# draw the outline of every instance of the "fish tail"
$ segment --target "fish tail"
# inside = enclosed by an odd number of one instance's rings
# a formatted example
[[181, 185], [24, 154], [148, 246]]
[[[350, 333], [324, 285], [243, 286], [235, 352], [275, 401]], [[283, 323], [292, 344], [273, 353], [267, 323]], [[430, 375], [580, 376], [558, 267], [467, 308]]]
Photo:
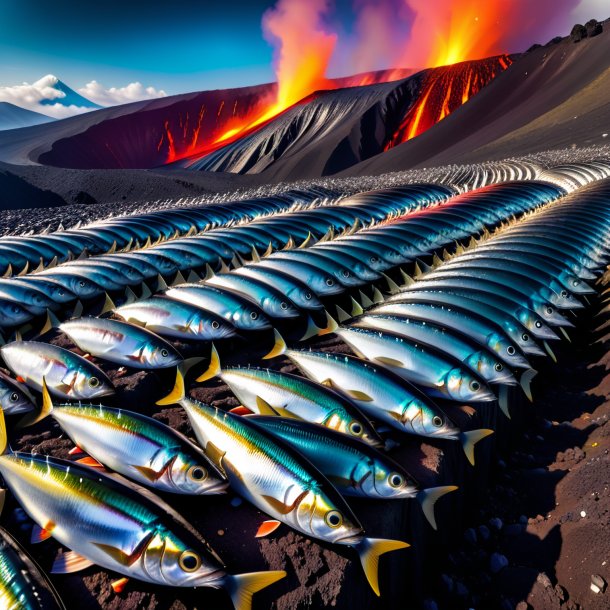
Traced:
[[320, 329], [318, 334], [323, 335], [333, 333], [338, 327], [338, 325], [334, 318], [326, 311], [326, 315], [327, 325], [326, 327]]
[[[206, 371], [199, 376], [196, 380], [198, 382], [203, 382], [213, 378], [219, 375], [221, 371], [220, 360], [218, 353], [214, 345], [212, 343], [211, 347], [210, 358], [210, 362], [208, 367]], [[180, 372], [182, 376], [182, 371], [180, 371]]]
[[501, 385], [498, 391], [498, 404], [500, 409], [505, 416], [509, 419], [511, 418], [508, 401], [508, 387], [504, 385]]
[[271, 359], [281, 355], [287, 350], [287, 346], [283, 338], [279, 332], [274, 328], [274, 344], [272, 348], [262, 359]]
[[371, 587], [378, 597], [380, 595], [379, 582], [378, 578], [379, 566], [379, 557], [383, 554], [392, 551], [406, 548], [410, 546], [408, 543], [401, 541], [384, 539], [364, 538], [356, 547], [367, 579]]
[[533, 401], [533, 398], [531, 390], [531, 382], [537, 374], [537, 371], [533, 369], [527, 369], [522, 375], [519, 382], [523, 390], [530, 402]]
[[459, 436], [465, 454], [470, 464], [474, 466], [475, 462], [474, 453], [474, 446], [482, 439], [494, 433], [494, 431], [490, 429], [479, 429], [460, 433]]
[[45, 377], [43, 377], [42, 384], [42, 401], [39, 413], [27, 414], [18, 422], [18, 427], [21, 428], [27, 427], [35, 424], [50, 416], [53, 410], [53, 406], [52, 399], [49, 392]]
[[255, 593], [280, 580], [286, 576], [286, 571], [265, 571], [227, 576], [224, 583], [224, 587], [231, 597], [235, 610], [250, 610], [252, 605], [252, 597]]
[[9, 452], [8, 447], [8, 439], [4, 414], [3, 410], [0, 406], [0, 455], [3, 455]]
[[47, 309], [47, 315], [46, 320], [43, 326], [39, 332], [40, 336], [55, 328], [57, 328], [60, 326], [60, 322], [53, 312], [49, 309]]
[[436, 530], [437, 528], [437, 524], [435, 516], [434, 507], [438, 499], [447, 494], [458, 489], [457, 486], [452, 485], [450, 486], [441, 486], [422, 490], [417, 495], [417, 499], [420, 503], [424, 514], [431, 526]]
[[186, 394], [185, 385], [184, 374], [179, 365], [176, 369], [176, 378], [175, 385], [171, 392], [166, 397], [161, 399], [156, 402], [157, 405], [162, 406], [180, 403], [184, 399]]

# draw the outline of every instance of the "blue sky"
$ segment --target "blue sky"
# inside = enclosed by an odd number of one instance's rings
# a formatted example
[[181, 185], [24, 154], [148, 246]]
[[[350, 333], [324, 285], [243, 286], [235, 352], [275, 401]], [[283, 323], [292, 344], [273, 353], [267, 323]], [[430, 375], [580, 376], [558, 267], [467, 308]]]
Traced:
[[[261, 15], [274, 1], [230, 1], [180, 0], [175, 2], [148, 0], [100, 0], [96, 2], [68, 0], [0, 0], [0, 86], [34, 81], [46, 74], [55, 74], [75, 89], [94, 79], [108, 87], [122, 87], [135, 80], [170, 93], [253, 84], [273, 80], [272, 49], [261, 33]], [[572, 0], [576, 8], [565, 24], [595, 16], [602, 19], [609, 10], [607, 0]], [[336, 0], [331, 16], [335, 30], [349, 34], [354, 25], [353, 4], [363, 0]], [[368, 0], [372, 3], [384, 4], [384, 0]]]

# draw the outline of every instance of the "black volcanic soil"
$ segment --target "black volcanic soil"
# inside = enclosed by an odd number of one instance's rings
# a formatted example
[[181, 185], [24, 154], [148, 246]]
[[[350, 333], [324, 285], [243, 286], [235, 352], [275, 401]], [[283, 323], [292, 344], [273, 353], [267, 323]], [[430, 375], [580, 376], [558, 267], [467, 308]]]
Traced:
[[[414, 501], [378, 502], [359, 500], [350, 503], [371, 535], [409, 540], [413, 547], [384, 557], [380, 565], [382, 598], [378, 600], [370, 590], [352, 551], [313, 542], [283, 526], [265, 540], [253, 537], [265, 516], [233, 495], [195, 499], [164, 496], [166, 500], [199, 529], [234, 572], [268, 569], [286, 569], [289, 577], [257, 595], [254, 609], [336, 608], [341, 609], [480, 609], [597, 610], [609, 608], [609, 593], [595, 595], [589, 588], [592, 573], [610, 581], [608, 565], [610, 546], [609, 522], [610, 376], [607, 370], [610, 329], [596, 334], [593, 329], [605, 319], [584, 317], [570, 333], [574, 341], [558, 349], [559, 364], [545, 363], [533, 385], [535, 404], [515, 395], [510, 423], [492, 408], [472, 417], [455, 408], [450, 415], [469, 427], [494, 426], [497, 434], [479, 443], [476, 468], [469, 467], [458, 445], [448, 441], [425, 442], [410, 436], [392, 454], [426, 486], [456, 483], [461, 488], [437, 503], [438, 533], [432, 532]], [[92, 567], [79, 574], [52, 577], [68, 608], [179, 610], [207, 607], [219, 610], [231, 607], [223, 591], [167, 589], [130, 581], [121, 594], [115, 594], [109, 584], [119, 576]], [[118, 389], [117, 398], [106, 403], [149, 413], [187, 434], [191, 432], [184, 413], [176, 407], [160, 410], [152, 405], [172, 385], [173, 372], [120, 374], [107, 368]], [[72, 444], [48, 420], [20, 435], [11, 435], [14, 448], [67, 457]], [[9, 497], [1, 522], [17, 535], [47, 571], [60, 548], [52, 539], [34, 547], [29, 544], [30, 521]], [[197, 398], [229, 409], [239, 404], [224, 385], [214, 381], [191, 392]], [[238, 362], [257, 362], [261, 354], [237, 345], [221, 347], [221, 360]], [[329, 350], [345, 349], [336, 338], [317, 339], [313, 345]], [[292, 367], [280, 358], [272, 366], [291, 371]], [[51, 340], [69, 346], [60, 334]]]

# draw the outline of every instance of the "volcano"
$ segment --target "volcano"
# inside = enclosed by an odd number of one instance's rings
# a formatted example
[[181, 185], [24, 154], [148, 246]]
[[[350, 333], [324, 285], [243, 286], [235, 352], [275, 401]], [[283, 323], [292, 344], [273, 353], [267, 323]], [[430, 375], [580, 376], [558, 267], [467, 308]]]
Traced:
[[44, 114], [25, 109], [8, 102], [0, 102], [0, 131], [21, 128], [50, 122], [54, 120]]

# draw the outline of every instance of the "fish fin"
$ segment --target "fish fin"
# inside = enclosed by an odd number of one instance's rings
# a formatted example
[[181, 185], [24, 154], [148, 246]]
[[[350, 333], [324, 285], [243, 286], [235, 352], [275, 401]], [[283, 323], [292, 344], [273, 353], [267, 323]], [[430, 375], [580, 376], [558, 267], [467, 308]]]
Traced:
[[326, 316], [327, 326], [323, 328], [319, 329], [318, 334], [320, 336], [332, 333], [336, 331], [339, 326], [335, 319], [325, 310]]
[[45, 334], [52, 329], [59, 327], [60, 323], [58, 319], [51, 310], [47, 309], [47, 315], [45, 323], [41, 329], [40, 328], [39, 335]]
[[[203, 382], [213, 378], [219, 375], [221, 371], [220, 359], [217, 350], [212, 342], [210, 356], [210, 362], [206, 371], [199, 376], [196, 380], [198, 382]], [[184, 385], [184, 378], [182, 382]], [[182, 376], [184, 374], [181, 372]]]
[[425, 272], [420, 265], [423, 264], [418, 259], [415, 263], [414, 267], [414, 271], [412, 276], [414, 280], [420, 279], [423, 276]]
[[373, 293], [373, 302], [376, 304], [380, 304], [384, 302], [385, 300], [383, 296], [376, 286], [375, 288], [374, 286]]
[[186, 283], [186, 280], [180, 271], [177, 271], [176, 275], [174, 279], [170, 285], [175, 286]]
[[335, 384], [333, 380], [329, 378], [328, 378], [324, 380], [319, 384], [326, 387], [333, 388], [335, 387]]
[[116, 308], [115, 304], [114, 303], [108, 294], [106, 292], [105, 296], [105, 300], [101, 311], [99, 315], [101, 315], [110, 312]]
[[261, 497], [277, 512], [283, 515], [287, 515], [295, 509], [301, 501], [309, 492], [305, 490], [296, 498], [292, 504], [288, 505], [284, 502], [275, 498], [272, 496], [262, 494]]
[[468, 405], [463, 405], [459, 407], [458, 407], [462, 412], [466, 413], [469, 417], [473, 417], [476, 413], [476, 409]]
[[181, 402], [185, 397], [186, 393], [184, 380], [184, 376], [180, 368], [181, 367], [176, 367], [176, 379], [174, 388], [166, 397], [161, 399], [156, 402], [156, 405], [161, 406], [176, 404]]
[[314, 240], [312, 233], [309, 231], [307, 236], [305, 240], [297, 247], [301, 249], [306, 248], [307, 248], [311, 245]]
[[572, 341], [569, 335], [565, 329], [564, 327], [559, 327], [560, 332], [562, 333], [567, 340], [568, 342], [572, 342]]
[[20, 428], [31, 426], [41, 421], [51, 414], [53, 410], [53, 406], [52, 399], [49, 392], [45, 377], [43, 375], [41, 392], [42, 394], [42, 401], [39, 413], [31, 413], [27, 414], [19, 421], [18, 426]]
[[26, 275], [28, 271], [30, 266], [29, 261], [26, 261], [26, 263], [23, 269], [16, 275], [21, 276], [22, 276]]
[[30, 540], [31, 544], [37, 544], [42, 542], [50, 538], [55, 525], [53, 522], [48, 522], [43, 528], [37, 524], [33, 526]]
[[351, 316], [343, 309], [338, 305], [335, 306], [336, 309], [338, 322], [343, 323], [350, 319], [351, 319], [352, 316]]
[[141, 285], [141, 292], [140, 299], [142, 300], [147, 299], [152, 296], [152, 293], [150, 289], [144, 281]]
[[444, 263], [440, 257], [439, 257], [437, 253], [433, 253], [432, 264], [432, 268], [435, 269]]
[[374, 360], [382, 364], [390, 366], [403, 368], [404, 367], [404, 363], [402, 361], [392, 358], [381, 356], [377, 357], [375, 357]]
[[83, 312], [83, 305], [81, 301], [77, 299], [74, 309], [72, 313], [72, 317], [75, 318], [81, 317]]
[[355, 546], [359, 554], [360, 560], [367, 579], [371, 587], [378, 597], [380, 594], [379, 583], [378, 579], [379, 557], [383, 554], [392, 551], [406, 548], [410, 546], [408, 543], [402, 541], [370, 538], [365, 538]]
[[255, 535], [255, 538], [265, 537], [277, 530], [280, 526], [281, 522], [277, 520], [269, 520], [262, 522], [257, 531]]
[[243, 266], [244, 266], [245, 262], [239, 254], [240, 253], [235, 253], [230, 261], [232, 266], [234, 269], [238, 269]]
[[261, 262], [261, 258], [255, 246], [253, 244], [251, 251], [251, 260], [254, 264], [255, 263]]
[[290, 250], [294, 248], [295, 248], [295, 243], [294, 239], [292, 235], [290, 235], [288, 240], [282, 250]]
[[192, 270], [190, 270], [186, 280], [190, 283], [197, 283], [199, 282], [201, 278]]
[[470, 464], [474, 466], [475, 462], [474, 451], [474, 446], [482, 439], [494, 433], [494, 431], [490, 429], [478, 429], [476, 430], [468, 431], [459, 433], [459, 440], [461, 441], [464, 452]]
[[367, 402], [372, 402], [374, 399], [370, 396], [364, 392], [358, 390], [352, 389], [343, 389], [341, 390], [351, 398], [358, 401]]
[[225, 470], [222, 462], [226, 452], [218, 448], [215, 444], [210, 441], [206, 445], [205, 449], [205, 453], [208, 458], [222, 473], [226, 475], [226, 471]]
[[361, 291], [359, 291], [360, 300], [363, 308], [367, 309], [373, 306], [374, 302]]
[[352, 297], [350, 297], [352, 306], [351, 315], [352, 317], [356, 316], [361, 315], [365, 312], [364, 311], [361, 305]]
[[130, 304], [136, 302], [138, 299], [137, 295], [134, 292], [128, 285], [125, 289], [125, 304]]
[[116, 252], [117, 246], [116, 240], [115, 240], [107, 252], [107, 254], [112, 254]]
[[263, 254], [262, 257], [268, 257], [274, 251], [272, 242], [270, 241], [267, 248]]
[[417, 495], [417, 499], [420, 503], [424, 514], [426, 518], [434, 530], [437, 530], [437, 525], [434, 510], [434, 506], [438, 499], [447, 494], [458, 489], [458, 486], [440, 486], [421, 490]]
[[190, 370], [205, 360], [205, 358], [201, 357], [192, 357], [182, 361], [180, 364], [181, 369], [183, 373], [183, 376], [186, 376]]
[[78, 464], [94, 468], [105, 468], [104, 465], [94, 458], [90, 456], [85, 456], [87, 457], [80, 458], [75, 461]]
[[235, 575], [229, 575], [225, 578], [224, 587], [230, 595], [235, 610], [251, 610], [252, 604], [252, 598], [255, 593], [284, 578], [286, 575], [286, 571], [265, 571]]
[[254, 412], [246, 407], [242, 405], [233, 408], [228, 411], [231, 413], [233, 413], [237, 415], [244, 416], [250, 415], [254, 414]]
[[498, 388], [498, 404], [500, 409], [505, 416], [509, 419], [511, 418], [508, 401], [508, 386], [503, 385]]
[[256, 406], [258, 410], [259, 414], [269, 416], [277, 417], [279, 414], [277, 410], [266, 401], [266, 400], [259, 396], [256, 396]]
[[130, 579], [125, 577], [119, 579], [112, 582], [110, 585], [116, 595], [122, 593], [125, 587], [128, 583]]
[[384, 273], [381, 273], [381, 276], [385, 279], [388, 286], [388, 290], [390, 294], [394, 294], [399, 293], [401, 289], [400, 288], [389, 276]]
[[266, 355], [261, 358], [265, 360], [274, 358], [284, 353], [287, 348], [287, 346], [283, 338], [279, 332], [274, 328], [274, 344], [272, 348]]
[[143, 466], [135, 465], [131, 464], [130, 467], [134, 469], [151, 482], [157, 481], [160, 478], [164, 471], [163, 470], [159, 472], [154, 470], [154, 469]]
[[76, 446], [75, 445], [68, 453], [68, 455], [76, 455], [84, 453], [80, 447]]
[[0, 514], [2, 513], [4, 506], [6, 498], [6, 489], [0, 489]]
[[548, 355], [550, 356], [554, 363], [557, 363], [557, 358], [550, 346], [548, 342], [545, 339], [542, 343]]
[[207, 263], [206, 262], [205, 271], [205, 275], [203, 278], [204, 282], [212, 278], [216, 275], [209, 264]]
[[230, 272], [230, 268], [229, 268], [224, 260], [225, 259], [220, 258], [219, 267], [219, 271], [222, 273], [228, 273]]
[[95, 563], [73, 551], [66, 551], [56, 558], [50, 571], [53, 574], [67, 574], [80, 571], [92, 566], [95, 565]]
[[533, 369], [527, 369], [521, 376], [519, 382], [525, 394], [531, 403], [533, 400], [531, 389], [531, 382], [537, 374], [537, 371]]
[[319, 335], [321, 330], [314, 322], [311, 317], [312, 316], [307, 316], [307, 326], [306, 330], [304, 334], [300, 339], [300, 341], [305, 341], [315, 336]]
[[9, 263], [2, 277], [6, 278], [7, 277], [11, 277], [13, 274], [12, 268], [12, 264]]
[[168, 290], [168, 286], [161, 274], [158, 274], [157, 279], [157, 291], [163, 292], [164, 291]]

